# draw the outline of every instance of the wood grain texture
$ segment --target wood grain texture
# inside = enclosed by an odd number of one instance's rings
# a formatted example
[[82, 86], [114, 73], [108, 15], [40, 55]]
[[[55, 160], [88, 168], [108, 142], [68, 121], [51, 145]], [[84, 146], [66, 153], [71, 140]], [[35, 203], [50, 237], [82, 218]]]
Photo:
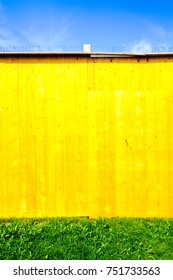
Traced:
[[0, 56], [0, 217], [67, 217], [82, 216], [97, 217], [101, 216], [108, 217], [173, 217], [173, 124], [173, 85], [172, 81], [173, 57], [127, 58], [95, 58], [84, 56], [22, 56]]

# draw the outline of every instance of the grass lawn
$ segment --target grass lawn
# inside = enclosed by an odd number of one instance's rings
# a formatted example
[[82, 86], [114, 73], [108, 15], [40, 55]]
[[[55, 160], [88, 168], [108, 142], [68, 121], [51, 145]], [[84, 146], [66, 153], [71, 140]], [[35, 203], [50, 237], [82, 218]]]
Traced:
[[173, 219], [153, 219], [115, 218], [107, 219], [101, 218], [93, 220], [85, 218], [54, 218], [50, 219], [12, 219], [0, 220], [0, 260], [12, 259], [17, 260], [93, 260], [168, 260], [173, 260]]

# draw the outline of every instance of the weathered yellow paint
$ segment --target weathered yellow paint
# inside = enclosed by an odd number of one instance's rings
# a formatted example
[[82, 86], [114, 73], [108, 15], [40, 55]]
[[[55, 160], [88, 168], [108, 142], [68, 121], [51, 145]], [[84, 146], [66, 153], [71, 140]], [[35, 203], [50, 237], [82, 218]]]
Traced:
[[173, 71], [173, 57], [116, 58], [92, 58], [88, 56], [55, 56], [39, 56], [33, 55], [0, 56], [0, 217], [36, 217], [85, 216], [96, 217], [100, 216], [109, 217], [123, 216], [132, 217], [173, 217], [173, 95], [172, 75]]

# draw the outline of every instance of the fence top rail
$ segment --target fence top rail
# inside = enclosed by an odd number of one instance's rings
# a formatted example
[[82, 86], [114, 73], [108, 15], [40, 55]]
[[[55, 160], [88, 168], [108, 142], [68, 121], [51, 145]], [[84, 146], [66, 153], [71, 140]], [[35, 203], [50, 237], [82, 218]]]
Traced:
[[40, 56], [45, 56], [68, 57], [72, 56], [73, 57], [81, 57], [100, 58], [136, 58], [141, 57], [139, 58], [146, 57], [173, 57], [173, 52], [168, 52], [162, 53], [164, 52], [152, 53], [124, 53], [104, 52], [0, 52], [0, 57], [19, 57], [23, 56], [27, 57]]

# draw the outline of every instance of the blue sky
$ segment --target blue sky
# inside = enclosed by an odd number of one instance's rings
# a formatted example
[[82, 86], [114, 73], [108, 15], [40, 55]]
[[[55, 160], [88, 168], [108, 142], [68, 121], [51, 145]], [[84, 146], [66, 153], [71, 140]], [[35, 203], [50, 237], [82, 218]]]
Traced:
[[67, 49], [76, 51], [85, 43], [90, 43], [93, 49], [96, 50], [143, 52], [150, 52], [155, 48], [161, 50], [173, 49], [173, 1], [146, 0], [142, 1], [124, 0], [82, 0], [80, 1], [66, 0], [0, 0], [0, 46], [33, 46], [37, 45], [46, 46], [60, 45], [67, 46]]

